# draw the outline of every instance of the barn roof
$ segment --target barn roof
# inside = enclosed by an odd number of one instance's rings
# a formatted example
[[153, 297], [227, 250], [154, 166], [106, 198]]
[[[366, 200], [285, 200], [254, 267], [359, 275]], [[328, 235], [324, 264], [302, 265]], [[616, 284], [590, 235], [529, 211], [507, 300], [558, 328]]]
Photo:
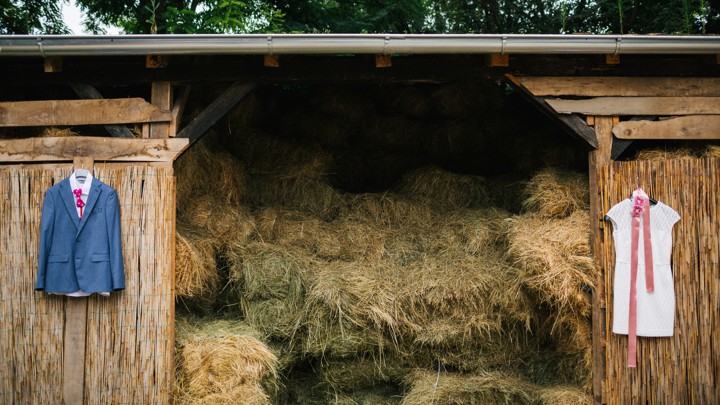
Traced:
[[716, 54], [720, 53], [720, 36], [621, 35], [586, 35], [464, 34], [460, 35], [440, 34], [419, 34], [415, 35], [393, 34], [252, 34], [248, 35], [131, 35], [109, 36], [25, 35], [0, 36], [0, 56], [77, 56], [100, 55], [156, 55], [287, 54]]

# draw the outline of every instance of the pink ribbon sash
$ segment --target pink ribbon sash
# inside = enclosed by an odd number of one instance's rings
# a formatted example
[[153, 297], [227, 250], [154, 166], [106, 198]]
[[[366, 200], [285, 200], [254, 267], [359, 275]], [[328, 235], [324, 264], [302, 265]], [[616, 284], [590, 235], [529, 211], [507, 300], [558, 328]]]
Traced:
[[643, 240], [645, 260], [645, 276], [647, 292], [654, 292], [653, 261], [651, 235], [649, 196], [639, 187], [633, 194], [632, 224], [631, 243], [631, 269], [630, 292], [629, 314], [628, 337], [628, 367], [636, 367], [637, 319], [637, 291], [636, 287], [637, 279], [638, 261], [640, 218], [642, 215], [643, 225]]

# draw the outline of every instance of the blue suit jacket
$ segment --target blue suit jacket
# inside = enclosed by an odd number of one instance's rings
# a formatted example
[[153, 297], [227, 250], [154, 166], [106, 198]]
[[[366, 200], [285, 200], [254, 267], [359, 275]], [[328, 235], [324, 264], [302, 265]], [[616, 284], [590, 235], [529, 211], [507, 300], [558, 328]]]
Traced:
[[66, 293], [81, 290], [90, 293], [125, 289], [124, 270], [122, 254], [119, 201], [116, 191], [97, 179], [93, 178], [82, 219], [79, 219], [69, 180], [69, 177], [48, 189], [44, 198], [40, 228], [40, 235], [37, 279], [35, 289], [53, 293]]

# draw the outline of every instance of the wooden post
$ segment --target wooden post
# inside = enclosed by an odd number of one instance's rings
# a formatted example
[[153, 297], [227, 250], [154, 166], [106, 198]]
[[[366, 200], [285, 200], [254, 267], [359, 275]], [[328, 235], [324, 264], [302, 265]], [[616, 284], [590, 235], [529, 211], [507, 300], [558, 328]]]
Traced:
[[590, 201], [591, 247], [598, 271], [595, 291], [592, 298], [592, 333], [593, 355], [593, 385], [594, 403], [599, 404], [606, 403], [604, 386], [605, 378], [605, 363], [606, 343], [605, 326], [606, 319], [604, 295], [605, 288], [604, 283], [604, 275], [606, 269], [602, 268], [603, 241], [603, 231], [605, 226], [603, 208], [601, 204], [601, 198], [600, 179], [602, 167], [611, 160], [612, 132], [614, 117], [606, 116], [595, 116], [594, 121], [598, 148], [589, 153], [589, 179]]
[[[172, 97], [172, 86], [170, 82], [166, 82], [153, 82], [151, 89], [151, 103], [156, 106], [159, 107], [162, 112], [171, 112]], [[152, 123], [149, 128], [149, 138], [168, 138], [169, 134], [169, 123]]]
[[[88, 297], [66, 297], [63, 351], [63, 404], [84, 404], [84, 389], [85, 365], [87, 318]], [[94, 162], [92, 157], [75, 157], [74, 162], [74, 169], [83, 168], [92, 171]]]

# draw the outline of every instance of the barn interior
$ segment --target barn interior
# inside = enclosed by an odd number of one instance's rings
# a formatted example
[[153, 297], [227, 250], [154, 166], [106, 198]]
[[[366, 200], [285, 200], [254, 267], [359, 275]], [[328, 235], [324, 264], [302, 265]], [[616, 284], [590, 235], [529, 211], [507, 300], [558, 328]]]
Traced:
[[[384, 73], [361, 56], [343, 61], [301, 56], [284, 59], [276, 72], [254, 68], [230, 74], [251, 62], [200, 57], [186, 64], [194, 69], [184, 73], [182, 59], [156, 75], [162, 79], [185, 78], [174, 90], [189, 93], [183, 121], [187, 125], [229, 86], [224, 78], [260, 77], [256, 87], [226, 115], [193, 142], [173, 164], [178, 185], [175, 257], [176, 341], [174, 398], [177, 403], [234, 403], [239, 397], [248, 403], [544, 403], [592, 403], [591, 303], [596, 271], [589, 241], [588, 142], [548, 115], [505, 76], [506, 69], [487, 65], [484, 59], [444, 58], [445, 68], [434, 58], [396, 58], [393, 73]], [[720, 156], [719, 146], [707, 141], [633, 141], [617, 152], [617, 159]], [[130, 78], [138, 62], [127, 63], [121, 58], [106, 78], [87, 73], [106, 98], [139, 95], [150, 100], [148, 88]], [[590, 71], [603, 64], [593, 58], [517, 58], [510, 66], [537, 74]], [[8, 100], [70, 99], [77, 91], [58, 80], [56, 87], [8, 88]], [[86, 126], [3, 130], [1, 137], [94, 135], [103, 128]], [[690, 57], [665, 58], [656, 69], [705, 69]], [[625, 58], [622, 75], [637, 73], [647, 64], [647, 56]], [[219, 66], [216, 79], [200, 77], [210, 71], [203, 63]], [[85, 68], [73, 70], [77, 79]], [[140, 137], [140, 126], [130, 129]]]

